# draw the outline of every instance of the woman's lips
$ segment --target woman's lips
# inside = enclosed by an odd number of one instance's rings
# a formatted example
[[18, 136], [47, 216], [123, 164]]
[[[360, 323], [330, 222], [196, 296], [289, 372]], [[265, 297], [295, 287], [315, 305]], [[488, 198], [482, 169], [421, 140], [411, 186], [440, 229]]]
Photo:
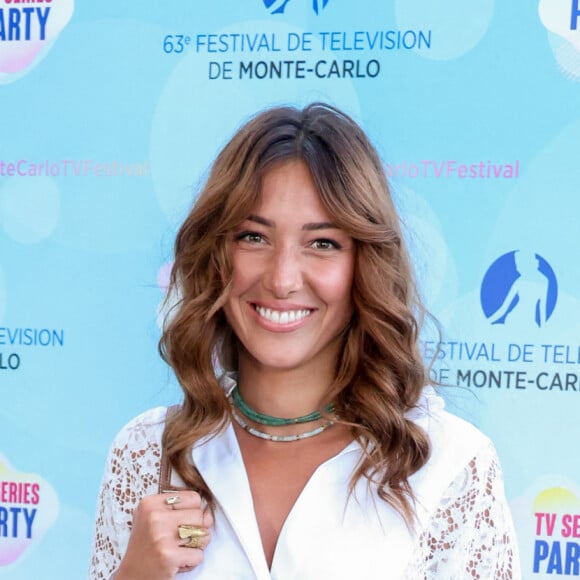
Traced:
[[263, 321], [280, 327], [291, 326], [295, 326], [303, 321], [311, 315], [314, 311], [314, 309], [302, 307], [294, 308], [287, 308], [283, 309], [266, 307], [258, 304], [253, 304], [253, 307], [259, 318]]

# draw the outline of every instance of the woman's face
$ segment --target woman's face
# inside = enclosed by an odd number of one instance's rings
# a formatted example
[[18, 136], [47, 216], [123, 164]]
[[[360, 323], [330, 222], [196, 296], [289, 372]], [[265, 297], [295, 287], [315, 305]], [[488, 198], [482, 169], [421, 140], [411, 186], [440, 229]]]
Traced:
[[353, 312], [352, 287], [355, 258], [355, 246], [352, 238], [335, 224], [321, 202], [307, 166], [302, 161], [291, 161], [272, 168], [263, 179], [260, 200], [246, 220], [231, 234], [230, 245], [233, 267], [232, 289], [224, 309], [228, 321], [243, 346], [239, 357], [247, 357], [261, 368], [284, 370], [306, 368], [310, 365], [327, 365], [332, 369], [340, 346], [338, 337], [349, 321]]

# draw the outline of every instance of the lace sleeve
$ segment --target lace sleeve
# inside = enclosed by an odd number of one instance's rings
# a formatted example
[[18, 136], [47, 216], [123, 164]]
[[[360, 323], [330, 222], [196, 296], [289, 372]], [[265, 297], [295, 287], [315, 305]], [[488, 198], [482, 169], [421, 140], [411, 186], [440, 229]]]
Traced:
[[157, 408], [138, 417], [129, 423], [114, 440], [108, 456], [99, 495], [96, 520], [96, 526], [89, 575], [90, 580], [109, 579], [119, 565], [124, 554], [130, 535], [133, 512], [142, 497], [157, 493], [161, 452], [161, 436], [165, 414], [165, 408]]
[[489, 444], [475, 456], [448, 487], [437, 510], [419, 539], [419, 545], [404, 578], [444, 579], [449, 580], [472, 578], [487, 580], [521, 579], [517, 544], [511, 516], [504, 493], [502, 472], [493, 446]]

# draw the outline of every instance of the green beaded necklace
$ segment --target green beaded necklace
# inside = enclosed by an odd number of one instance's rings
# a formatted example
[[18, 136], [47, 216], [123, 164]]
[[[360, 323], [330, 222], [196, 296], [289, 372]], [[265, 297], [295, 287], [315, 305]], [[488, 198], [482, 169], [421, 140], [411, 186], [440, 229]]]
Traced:
[[[281, 426], [306, 423], [315, 421], [322, 418], [321, 413], [317, 411], [295, 418], [280, 418], [261, 413], [254, 410], [244, 401], [237, 385], [231, 392], [232, 399], [235, 405], [243, 415], [255, 422], [263, 425], [274, 426]], [[331, 403], [325, 407], [325, 413], [332, 413], [335, 405]]]

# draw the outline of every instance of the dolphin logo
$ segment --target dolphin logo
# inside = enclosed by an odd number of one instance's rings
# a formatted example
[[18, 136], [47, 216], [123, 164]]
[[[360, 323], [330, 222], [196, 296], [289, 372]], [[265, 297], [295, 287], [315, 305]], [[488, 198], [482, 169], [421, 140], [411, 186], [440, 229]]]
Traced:
[[318, 16], [319, 12], [319, 8], [320, 10], [324, 8], [325, 8], [329, 1], [330, 0], [313, 0], [313, 9], [314, 11]]
[[[291, 0], [263, 0], [265, 7], [269, 10], [271, 14], [280, 14], [284, 13], [286, 6]], [[318, 15], [321, 10], [325, 8], [329, 1], [330, 0], [313, 0], [312, 6], [314, 12]]]
[[290, 0], [263, 0], [264, 4], [267, 9], [271, 9], [271, 14], [279, 14], [284, 12], [286, 6]]

